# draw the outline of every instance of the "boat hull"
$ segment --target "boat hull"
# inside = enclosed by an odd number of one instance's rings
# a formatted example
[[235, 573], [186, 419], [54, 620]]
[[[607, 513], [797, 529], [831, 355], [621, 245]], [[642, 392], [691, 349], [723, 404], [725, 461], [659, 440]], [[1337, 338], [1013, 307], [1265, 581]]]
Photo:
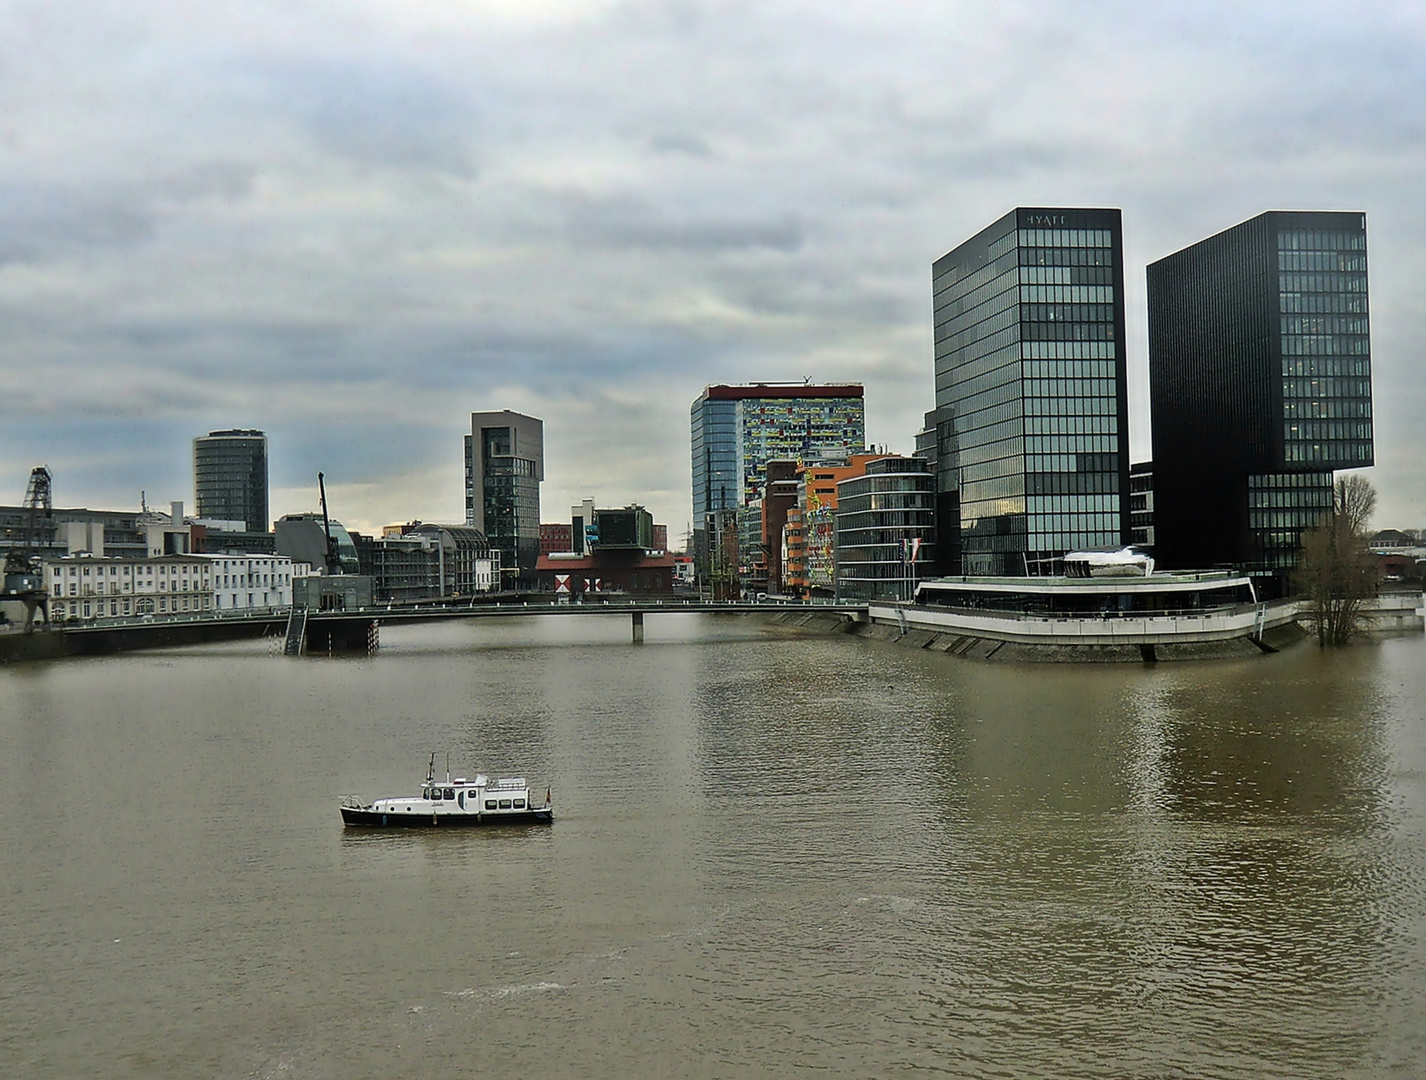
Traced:
[[452, 828], [542, 824], [551, 824], [553, 819], [552, 808], [547, 807], [515, 812], [491, 813], [442, 813], [430, 814], [414, 812], [391, 813], [375, 811], [370, 809], [343, 806], [341, 810], [344, 825], [352, 827], [391, 828]]

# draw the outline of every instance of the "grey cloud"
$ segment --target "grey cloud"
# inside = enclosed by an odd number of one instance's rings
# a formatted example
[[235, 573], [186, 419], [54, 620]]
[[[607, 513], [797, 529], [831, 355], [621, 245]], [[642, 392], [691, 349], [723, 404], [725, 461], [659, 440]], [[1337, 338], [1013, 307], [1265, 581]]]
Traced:
[[615, 196], [601, 197], [567, 192], [561, 199], [567, 237], [577, 245], [685, 250], [699, 252], [760, 248], [789, 252], [801, 248], [806, 238], [805, 225], [791, 214], [732, 214], [710, 210], [704, 213], [672, 212], [640, 198]]
[[648, 145], [651, 150], [659, 154], [678, 154], [698, 158], [711, 158], [713, 155], [711, 147], [707, 141], [699, 136], [680, 133], [662, 133], [650, 138]]
[[250, 195], [253, 189], [256, 169], [251, 164], [231, 161], [212, 161], [200, 163], [182, 172], [158, 178], [151, 187], [154, 195], [182, 204], [212, 198], [227, 202], [236, 202]]
[[231, 202], [249, 193], [253, 181], [251, 168], [226, 162], [211, 162], [169, 175], [160, 175], [148, 182], [111, 182], [82, 186], [71, 184], [40, 185], [34, 182], [0, 185], [0, 264], [41, 261], [88, 249], [128, 248], [154, 240], [164, 209], [212, 197]]
[[[101, 477], [102, 442], [134, 442], [120, 487], [189, 486], [188, 439], [210, 426], [264, 426], [294, 486], [311, 485], [310, 470], [370, 482], [369, 504], [417, 496], [382, 477], [448, 469], [458, 507], [460, 413], [476, 408], [522, 407], [574, 432], [548, 460], [547, 502], [557, 509], [576, 481], [656, 500], [655, 516], [675, 526], [687, 516], [687, 404], [705, 382], [771, 377], [863, 378], [874, 440], [905, 449], [931, 397], [930, 261], [1016, 204], [1096, 203], [1124, 207], [1131, 311], [1131, 388], [1144, 385], [1143, 263], [1273, 205], [1319, 203], [1363, 208], [1370, 215], [1383, 500], [1422, 502], [1422, 478], [1398, 465], [1417, 430], [1411, 362], [1424, 315], [1408, 302], [1420, 259], [1422, 223], [1414, 213], [1426, 130], [1426, 73], [1416, 8], [1296, 9], [1214, 1], [1165, 8], [1118, 0], [1065, 7], [1037, 0], [994, 7], [643, 3], [530, 21], [461, 16], [447, 4], [435, 35], [422, 5], [195, 15], [181, 25], [137, 0], [123, 18], [150, 26], [144, 52], [55, 34], [50, 79], [0, 78], [7, 141], [0, 145], [0, 360], [9, 376], [0, 475], [19, 497], [31, 457], [64, 460], [66, 491]], [[96, 406], [109, 399], [125, 410], [121, 428], [73, 414], [59, 381]], [[82, 88], [102, 80], [114, 131], [99, 131]], [[631, 452], [621, 442], [621, 408], [636, 409], [648, 445]], [[51, 260], [42, 275], [7, 270], [19, 260]], [[145, 372], [159, 394], [129, 393]], [[95, 480], [85, 501], [113, 502]]]
[[155, 231], [150, 207], [130, 203], [114, 194], [68, 189], [8, 185], [0, 188], [0, 264], [35, 261], [78, 250], [98, 247], [107, 248], [131, 246], [150, 239]]
[[408, 66], [374, 61], [312, 60], [259, 65], [256, 70], [267, 92], [279, 110], [291, 114], [320, 150], [360, 164], [402, 169], [428, 169], [463, 177], [472, 175], [476, 167], [475, 140], [478, 116], [471, 100], [448, 82]]

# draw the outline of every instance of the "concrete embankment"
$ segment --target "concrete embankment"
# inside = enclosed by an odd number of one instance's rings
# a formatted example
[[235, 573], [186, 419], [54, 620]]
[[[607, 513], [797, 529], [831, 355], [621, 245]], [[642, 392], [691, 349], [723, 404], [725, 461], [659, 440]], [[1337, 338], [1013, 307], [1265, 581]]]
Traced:
[[285, 624], [284, 620], [260, 621], [235, 621], [163, 624], [68, 632], [64, 630], [37, 630], [31, 633], [15, 632], [0, 634], [0, 664], [75, 656], [108, 654], [139, 649], [162, 648], [261, 637], [280, 631]]
[[852, 616], [842, 612], [821, 610], [791, 610], [785, 613], [779, 612], [766, 617], [769, 622], [782, 627], [811, 634], [854, 633], [858, 627]]
[[910, 629], [903, 633], [898, 626], [885, 624], [860, 624], [854, 630], [858, 636], [899, 645], [981, 660], [1051, 663], [1097, 663], [1174, 661], [1256, 657], [1279, 651], [1303, 641], [1307, 633], [1294, 622], [1267, 630], [1260, 643], [1250, 638], [1242, 637], [1219, 641], [1145, 644], [1040, 644], [999, 640], [984, 637]]
[[973, 659], [1018, 662], [1064, 663], [1100, 663], [1193, 660], [1254, 657], [1282, 650], [1303, 641], [1309, 634], [1294, 621], [1265, 631], [1261, 643], [1247, 637], [1205, 642], [1159, 643], [1153, 645], [1097, 644], [1035, 644], [911, 628], [903, 631], [897, 624], [857, 622], [849, 616], [834, 612], [790, 613], [770, 616], [771, 623], [810, 633], [848, 633], [867, 639]]

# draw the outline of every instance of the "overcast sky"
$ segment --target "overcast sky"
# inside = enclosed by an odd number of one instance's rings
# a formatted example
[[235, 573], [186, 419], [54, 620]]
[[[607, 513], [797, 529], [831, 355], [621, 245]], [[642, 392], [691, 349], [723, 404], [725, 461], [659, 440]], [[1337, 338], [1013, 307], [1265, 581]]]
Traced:
[[1115, 206], [1125, 213], [1133, 458], [1149, 457], [1144, 267], [1159, 257], [1267, 209], [1347, 209], [1368, 213], [1379, 526], [1426, 527], [1421, 342], [1426, 341], [1426, 4], [1097, 2], [785, 3], [291, 0], [0, 0], [0, 503], [21, 503], [31, 466], [50, 465], [57, 505], [119, 509], [193, 499], [191, 439], [214, 428], [258, 427], [269, 434], [273, 516], [317, 507], [316, 471], [325, 471], [332, 514], [352, 527], [464, 518], [462, 440], [472, 410], [515, 409], [545, 420], [544, 521], [567, 520], [570, 503], [646, 504], [677, 545], [690, 520], [689, 405], [706, 383], [762, 380], [863, 381], [869, 441], [908, 453], [932, 396], [930, 262], [1016, 205]]

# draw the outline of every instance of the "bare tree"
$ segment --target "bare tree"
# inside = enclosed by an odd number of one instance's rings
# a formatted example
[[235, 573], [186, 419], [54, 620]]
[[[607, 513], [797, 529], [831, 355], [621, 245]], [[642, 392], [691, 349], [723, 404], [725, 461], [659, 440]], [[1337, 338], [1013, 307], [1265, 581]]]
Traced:
[[1344, 519], [1350, 532], [1357, 537], [1365, 537], [1367, 524], [1375, 509], [1378, 494], [1366, 478], [1358, 474], [1337, 477], [1334, 486], [1334, 516]]
[[1333, 488], [1333, 508], [1317, 526], [1305, 532], [1297, 573], [1298, 586], [1308, 599], [1307, 619], [1315, 628], [1320, 645], [1344, 645], [1359, 631], [1363, 606], [1376, 592], [1376, 566], [1366, 546], [1366, 527], [1376, 503], [1376, 493], [1370, 482], [1360, 475], [1338, 477]]

